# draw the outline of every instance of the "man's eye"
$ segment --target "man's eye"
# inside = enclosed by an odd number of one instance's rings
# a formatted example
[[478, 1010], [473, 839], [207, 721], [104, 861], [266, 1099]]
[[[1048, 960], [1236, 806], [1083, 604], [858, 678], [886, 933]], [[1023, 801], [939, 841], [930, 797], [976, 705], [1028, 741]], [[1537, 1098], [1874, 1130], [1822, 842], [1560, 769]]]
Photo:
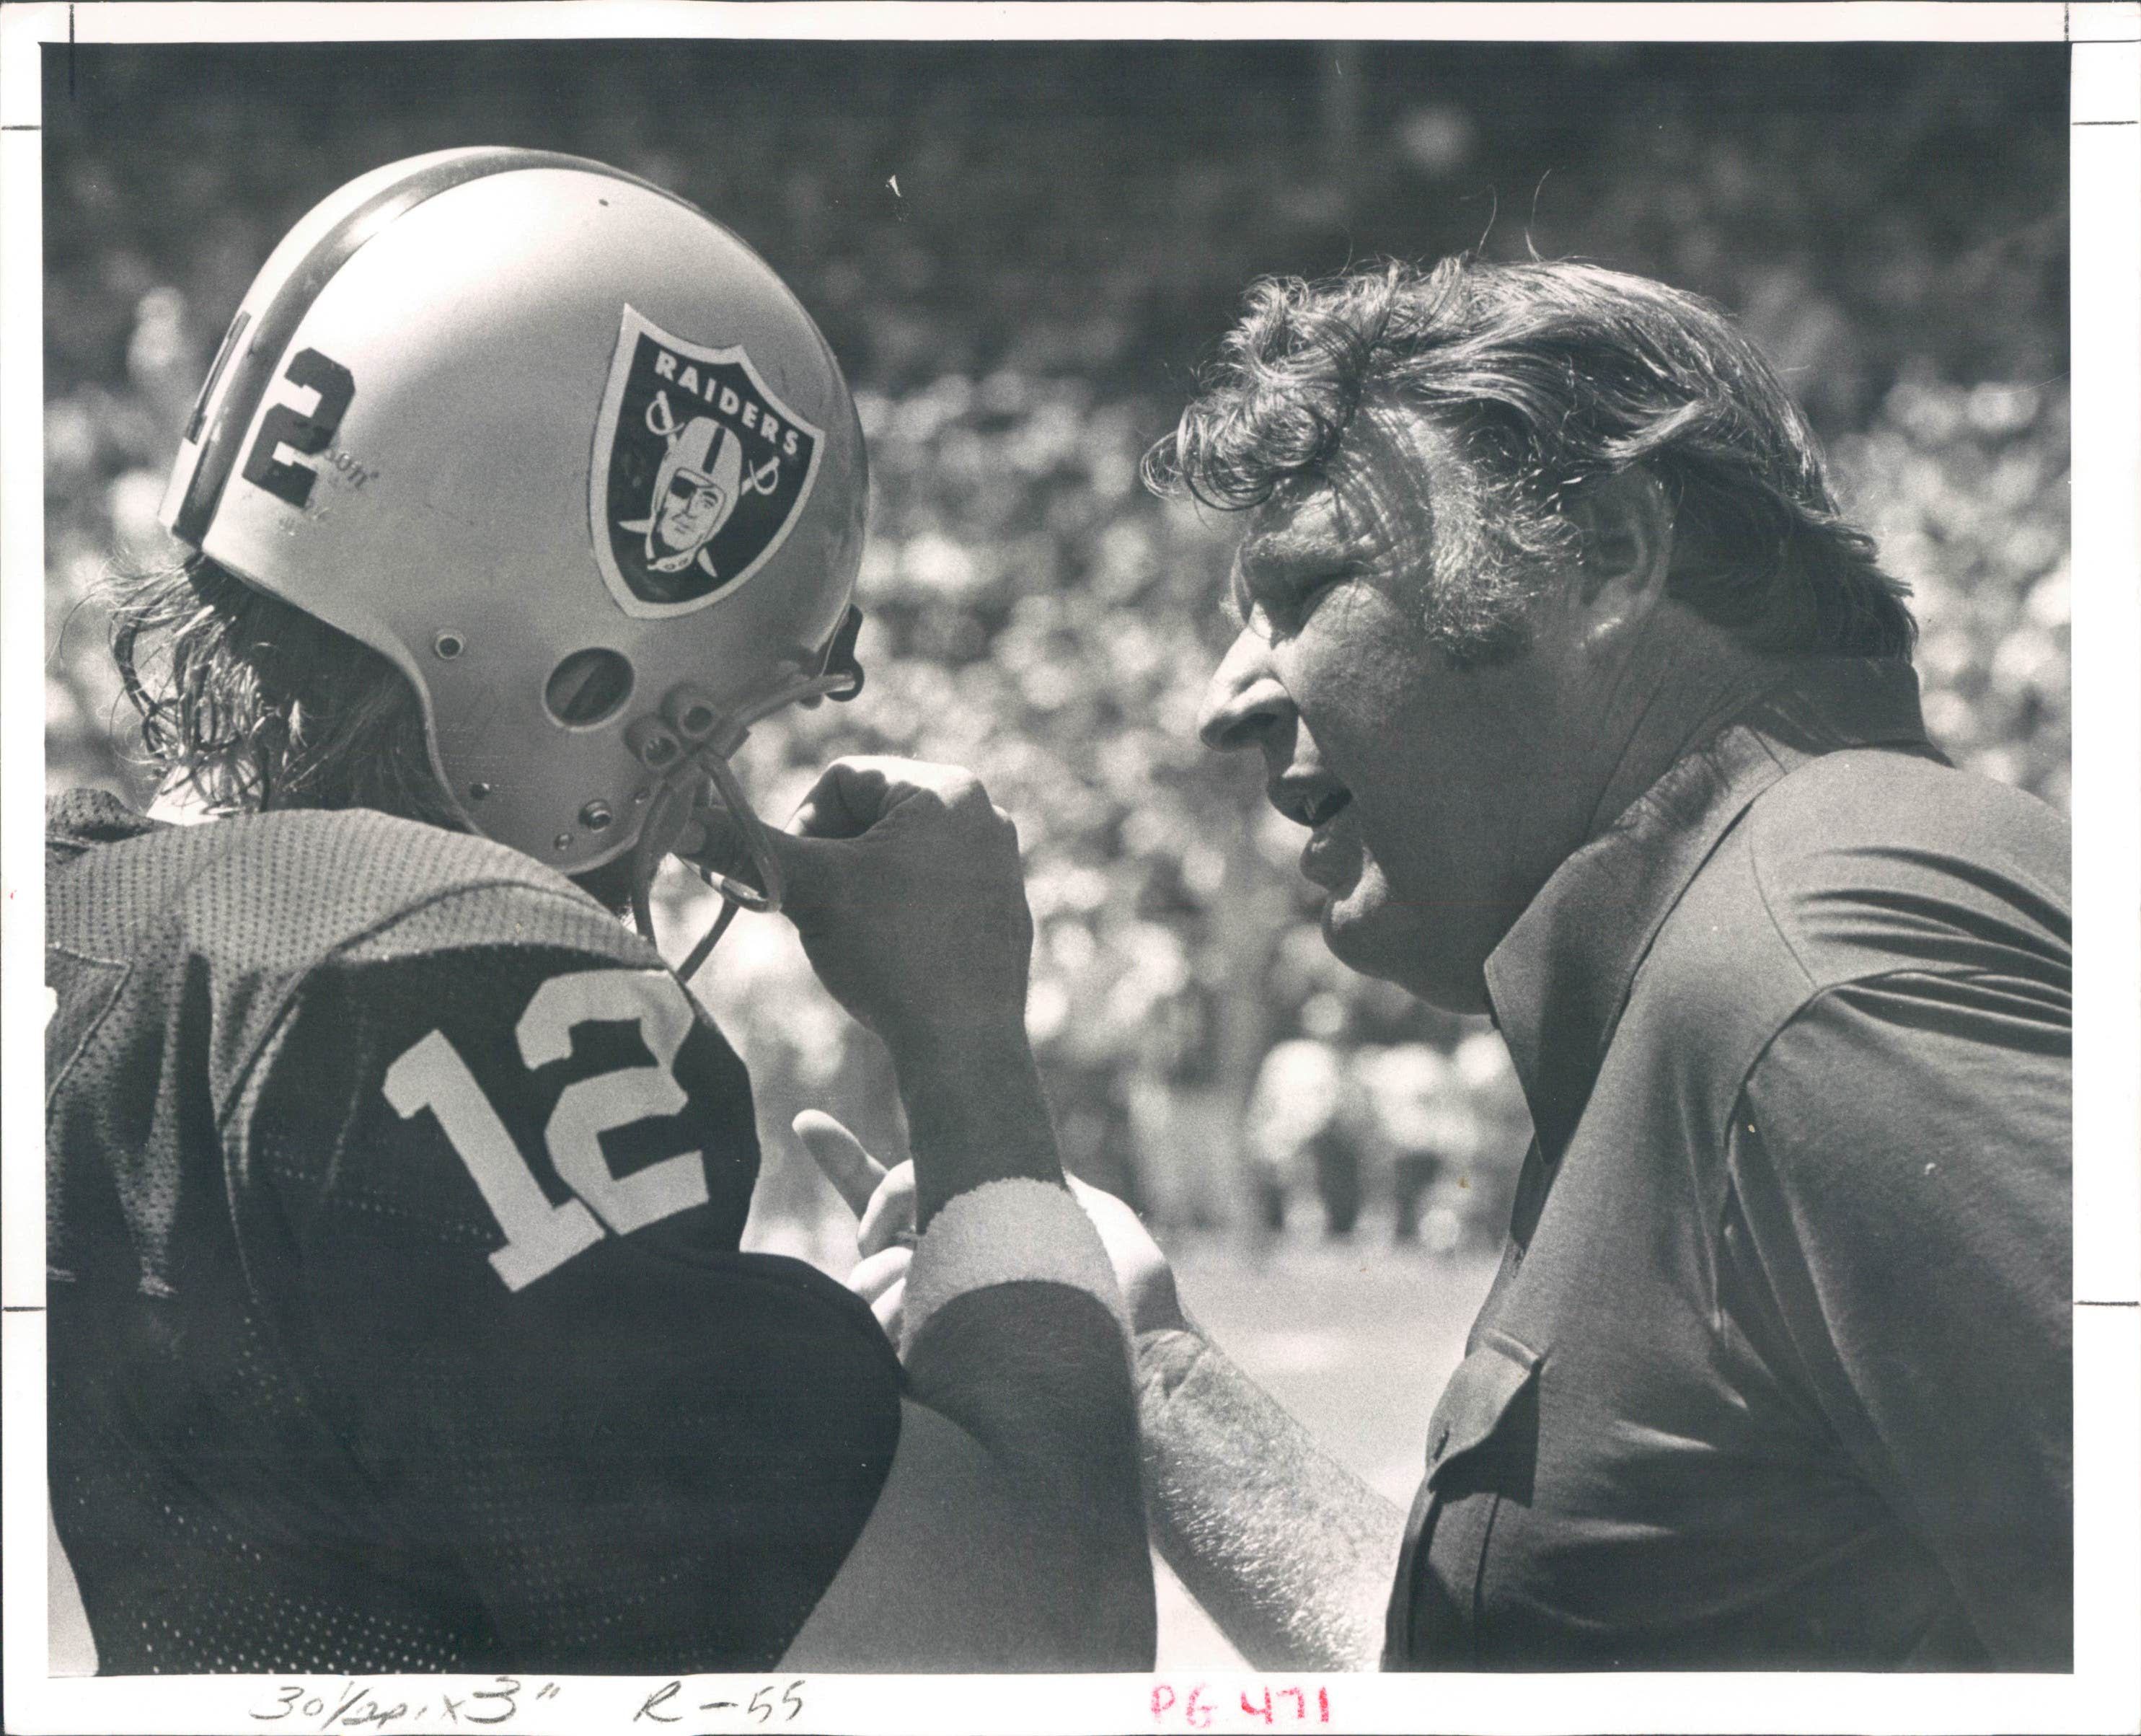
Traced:
[[1307, 618], [1326, 592], [1345, 576], [1339, 572], [1316, 574], [1276, 587], [1257, 599], [1256, 608], [1271, 626], [1282, 632], [1297, 629]]

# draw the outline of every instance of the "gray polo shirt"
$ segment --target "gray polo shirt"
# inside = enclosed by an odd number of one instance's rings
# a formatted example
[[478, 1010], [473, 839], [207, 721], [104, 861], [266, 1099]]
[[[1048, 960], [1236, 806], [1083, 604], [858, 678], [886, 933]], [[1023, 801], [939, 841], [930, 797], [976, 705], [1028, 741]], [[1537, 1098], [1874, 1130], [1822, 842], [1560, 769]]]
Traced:
[[1907, 666], [1840, 659], [1807, 663], [1666, 776], [1554, 875], [1489, 961], [1488, 985], [1536, 1123], [1500, 1270], [1428, 1431], [1428, 1472], [1412, 1514], [1390, 1612], [1390, 1668], [2071, 1668], [2070, 949], [2066, 826], [2034, 798], [1952, 768], [1926, 742]]

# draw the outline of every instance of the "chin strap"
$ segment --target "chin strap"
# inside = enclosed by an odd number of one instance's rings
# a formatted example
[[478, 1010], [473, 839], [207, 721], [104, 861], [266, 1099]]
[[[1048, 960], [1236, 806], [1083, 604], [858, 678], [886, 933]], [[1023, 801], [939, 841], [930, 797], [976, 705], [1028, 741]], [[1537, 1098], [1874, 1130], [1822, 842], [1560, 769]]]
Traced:
[[[676, 971], [687, 982], [701, 969], [741, 909], [770, 914], [780, 909], [782, 879], [765, 828], [748, 800], [730, 762], [755, 723], [789, 703], [849, 700], [861, 689], [864, 674], [854, 653], [861, 613], [851, 606], [829, 645], [820, 673], [776, 691], [732, 717], [726, 726], [682, 753], [655, 785], [633, 852], [630, 900], [636, 928], [651, 944], [657, 944], [652, 909], [651, 887], [665, 856], [677, 856], [723, 899], [724, 908]], [[735, 843], [741, 843], [752, 879], [736, 874]]]
[[680, 980], [688, 983], [703, 965], [741, 907], [736, 900], [725, 899], [721, 911], [677, 970]]
[[[724, 909], [677, 970], [687, 981], [701, 967], [740, 909], [770, 913], [779, 909], [782, 889], [779, 869], [763, 824], [744, 795], [726, 753], [706, 748], [688, 757], [655, 787], [632, 857], [631, 900], [634, 924], [642, 935], [658, 948], [652, 910], [652, 885], [664, 858], [675, 855], [723, 899]], [[713, 866], [717, 846], [731, 840], [741, 845], [750, 875]], [[733, 851], [722, 851], [721, 861], [733, 863]]]

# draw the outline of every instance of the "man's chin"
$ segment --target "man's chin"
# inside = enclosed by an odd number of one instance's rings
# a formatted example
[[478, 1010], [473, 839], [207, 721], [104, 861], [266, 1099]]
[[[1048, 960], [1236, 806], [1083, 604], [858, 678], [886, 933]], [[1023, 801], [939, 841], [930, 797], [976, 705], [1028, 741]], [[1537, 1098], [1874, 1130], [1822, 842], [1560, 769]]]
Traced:
[[1357, 882], [1352, 886], [1331, 894], [1321, 914], [1321, 932], [1327, 947], [1338, 959], [1356, 973], [1409, 985], [1415, 947], [1405, 943], [1417, 938], [1402, 913], [1394, 909], [1386, 897]]
[[1474, 963], [1445, 957], [1452, 936], [1420, 912], [1358, 885], [1341, 895], [1333, 895], [1326, 903], [1321, 918], [1322, 937], [1334, 956], [1357, 974], [1391, 982], [1430, 1004], [1453, 1013], [1472, 1014], [1489, 1011], [1483, 969]]

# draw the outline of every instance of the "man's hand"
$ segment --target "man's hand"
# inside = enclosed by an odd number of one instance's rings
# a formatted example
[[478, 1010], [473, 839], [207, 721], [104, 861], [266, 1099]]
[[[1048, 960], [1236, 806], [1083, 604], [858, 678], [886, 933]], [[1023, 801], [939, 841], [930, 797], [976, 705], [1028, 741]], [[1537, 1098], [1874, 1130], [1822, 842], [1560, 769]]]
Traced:
[[[897, 1344], [907, 1268], [915, 1237], [915, 1191], [913, 1165], [903, 1164], [888, 1172], [840, 1122], [822, 1112], [807, 1109], [795, 1117], [792, 1129], [843, 1199], [859, 1216], [857, 1243], [861, 1257], [847, 1281], [868, 1304]], [[1180, 1303], [1171, 1267], [1134, 1211], [1118, 1198], [1070, 1177], [1068, 1186], [1099, 1235], [1129, 1306], [1132, 1333], [1191, 1329]]]
[[880, 757], [838, 761], [822, 774], [785, 833], [771, 835], [787, 890], [785, 906], [822, 982], [844, 1008], [894, 1052], [933, 1051], [974, 1038], [1022, 1031], [1033, 930], [1021, 875], [1016, 827], [971, 773], [956, 767]]

